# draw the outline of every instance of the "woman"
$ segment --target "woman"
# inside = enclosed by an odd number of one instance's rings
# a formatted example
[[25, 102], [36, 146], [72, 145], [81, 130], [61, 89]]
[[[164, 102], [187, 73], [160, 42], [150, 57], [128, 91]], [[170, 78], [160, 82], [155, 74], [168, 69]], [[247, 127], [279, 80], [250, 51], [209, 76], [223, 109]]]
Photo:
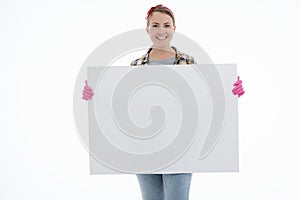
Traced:
[[175, 47], [170, 46], [171, 41], [175, 30], [176, 29], [174, 16], [171, 10], [166, 7], [161, 5], [156, 6], [151, 8], [148, 12], [146, 17], [147, 21], [147, 26], [146, 30], [150, 37], [154, 45], [149, 49], [147, 53], [140, 58], [135, 60], [130, 64], [133, 66], [137, 65], [154, 64], [194, 64], [194, 60], [193, 57], [187, 55], [179, 52]]
[[[176, 29], [174, 16], [172, 11], [168, 8], [162, 5], [157, 5], [149, 10], [147, 14], [147, 26], [146, 30], [150, 37], [154, 45], [149, 49], [145, 55], [131, 62], [131, 66], [146, 65], [170, 65], [175, 64], [183, 65], [194, 64], [195, 62], [193, 57], [180, 52], [174, 47], [170, 45], [175, 29]], [[137, 174], [137, 176], [141, 189], [143, 200], [183, 200], [187, 200], [189, 197], [189, 192], [192, 173], [181, 173], [179, 174]], [[232, 92], [239, 97], [245, 93], [241, 84], [242, 82], [238, 76], [238, 81], [233, 85], [235, 86]], [[83, 99], [90, 100], [93, 95], [93, 90], [86, 84], [83, 93]]]

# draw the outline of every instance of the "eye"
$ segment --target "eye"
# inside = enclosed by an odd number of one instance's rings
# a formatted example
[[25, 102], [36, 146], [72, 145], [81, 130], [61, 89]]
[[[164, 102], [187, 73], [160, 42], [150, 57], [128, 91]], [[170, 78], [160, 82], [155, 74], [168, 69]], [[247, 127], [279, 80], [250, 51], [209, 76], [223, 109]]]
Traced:
[[164, 26], [167, 28], [169, 28], [171, 26], [168, 24]]
[[154, 28], [158, 27], [155, 23], [154, 25], [151, 26], [154, 27], [156, 27]]

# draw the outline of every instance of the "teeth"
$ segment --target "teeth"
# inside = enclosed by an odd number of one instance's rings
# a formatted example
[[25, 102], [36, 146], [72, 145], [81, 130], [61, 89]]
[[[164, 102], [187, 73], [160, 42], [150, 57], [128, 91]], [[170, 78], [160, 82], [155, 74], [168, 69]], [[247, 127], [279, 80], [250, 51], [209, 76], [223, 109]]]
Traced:
[[164, 36], [158, 36], [160, 37], [156, 37], [157, 39], [162, 40], [166, 39], [168, 37]]

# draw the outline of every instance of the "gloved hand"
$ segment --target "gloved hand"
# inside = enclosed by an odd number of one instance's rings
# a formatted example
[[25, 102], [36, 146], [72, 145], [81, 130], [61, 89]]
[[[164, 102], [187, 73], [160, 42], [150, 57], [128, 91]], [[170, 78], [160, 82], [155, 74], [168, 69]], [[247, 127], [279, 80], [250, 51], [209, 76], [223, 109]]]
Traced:
[[88, 85], [87, 80], [85, 80], [85, 84], [86, 84], [83, 91], [82, 95], [83, 95], [82, 99], [87, 100], [91, 100], [94, 94], [92, 88], [89, 86]]
[[242, 96], [245, 92], [242, 85], [242, 80], [239, 79], [239, 75], [238, 77], [238, 79], [233, 85], [235, 86], [232, 91], [234, 95], [238, 95], [238, 97]]

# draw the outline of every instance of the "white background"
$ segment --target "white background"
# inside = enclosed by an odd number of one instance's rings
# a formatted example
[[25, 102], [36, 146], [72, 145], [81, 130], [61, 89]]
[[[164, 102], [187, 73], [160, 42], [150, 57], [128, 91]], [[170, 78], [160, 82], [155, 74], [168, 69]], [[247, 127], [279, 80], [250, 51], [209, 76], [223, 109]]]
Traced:
[[[145, 16], [148, 8], [162, 2], [143, 0], [126, 1], [72, 0], [42, 1], [0, 0], [0, 89], [1, 93], [0, 104], [0, 199], [74, 199], [141, 199], [138, 183], [134, 175], [89, 175], [89, 157], [75, 129], [72, 111], [73, 89], [77, 74], [86, 57], [104, 41], [117, 34], [134, 29], [145, 27]], [[300, 150], [299, 139], [299, 73], [300, 61], [299, 57], [300, 47], [300, 2], [295, 0], [256, 0], [248, 1], [228, 0], [194, 1], [190, 0], [180, 1], [162, 1], [175, 12], [177, 31], [191, 38], [206, 50], [215, 63], [238, 63], [238, 74], [242, 77], [246, 93], [239, 101], [240, 173], [202, 173], [193, 175], [190, 194], [190, 200], [203, 199], [207, 200], [222, 199], [264, 200], [299, 199], [300, 165], [299, 154]]]

